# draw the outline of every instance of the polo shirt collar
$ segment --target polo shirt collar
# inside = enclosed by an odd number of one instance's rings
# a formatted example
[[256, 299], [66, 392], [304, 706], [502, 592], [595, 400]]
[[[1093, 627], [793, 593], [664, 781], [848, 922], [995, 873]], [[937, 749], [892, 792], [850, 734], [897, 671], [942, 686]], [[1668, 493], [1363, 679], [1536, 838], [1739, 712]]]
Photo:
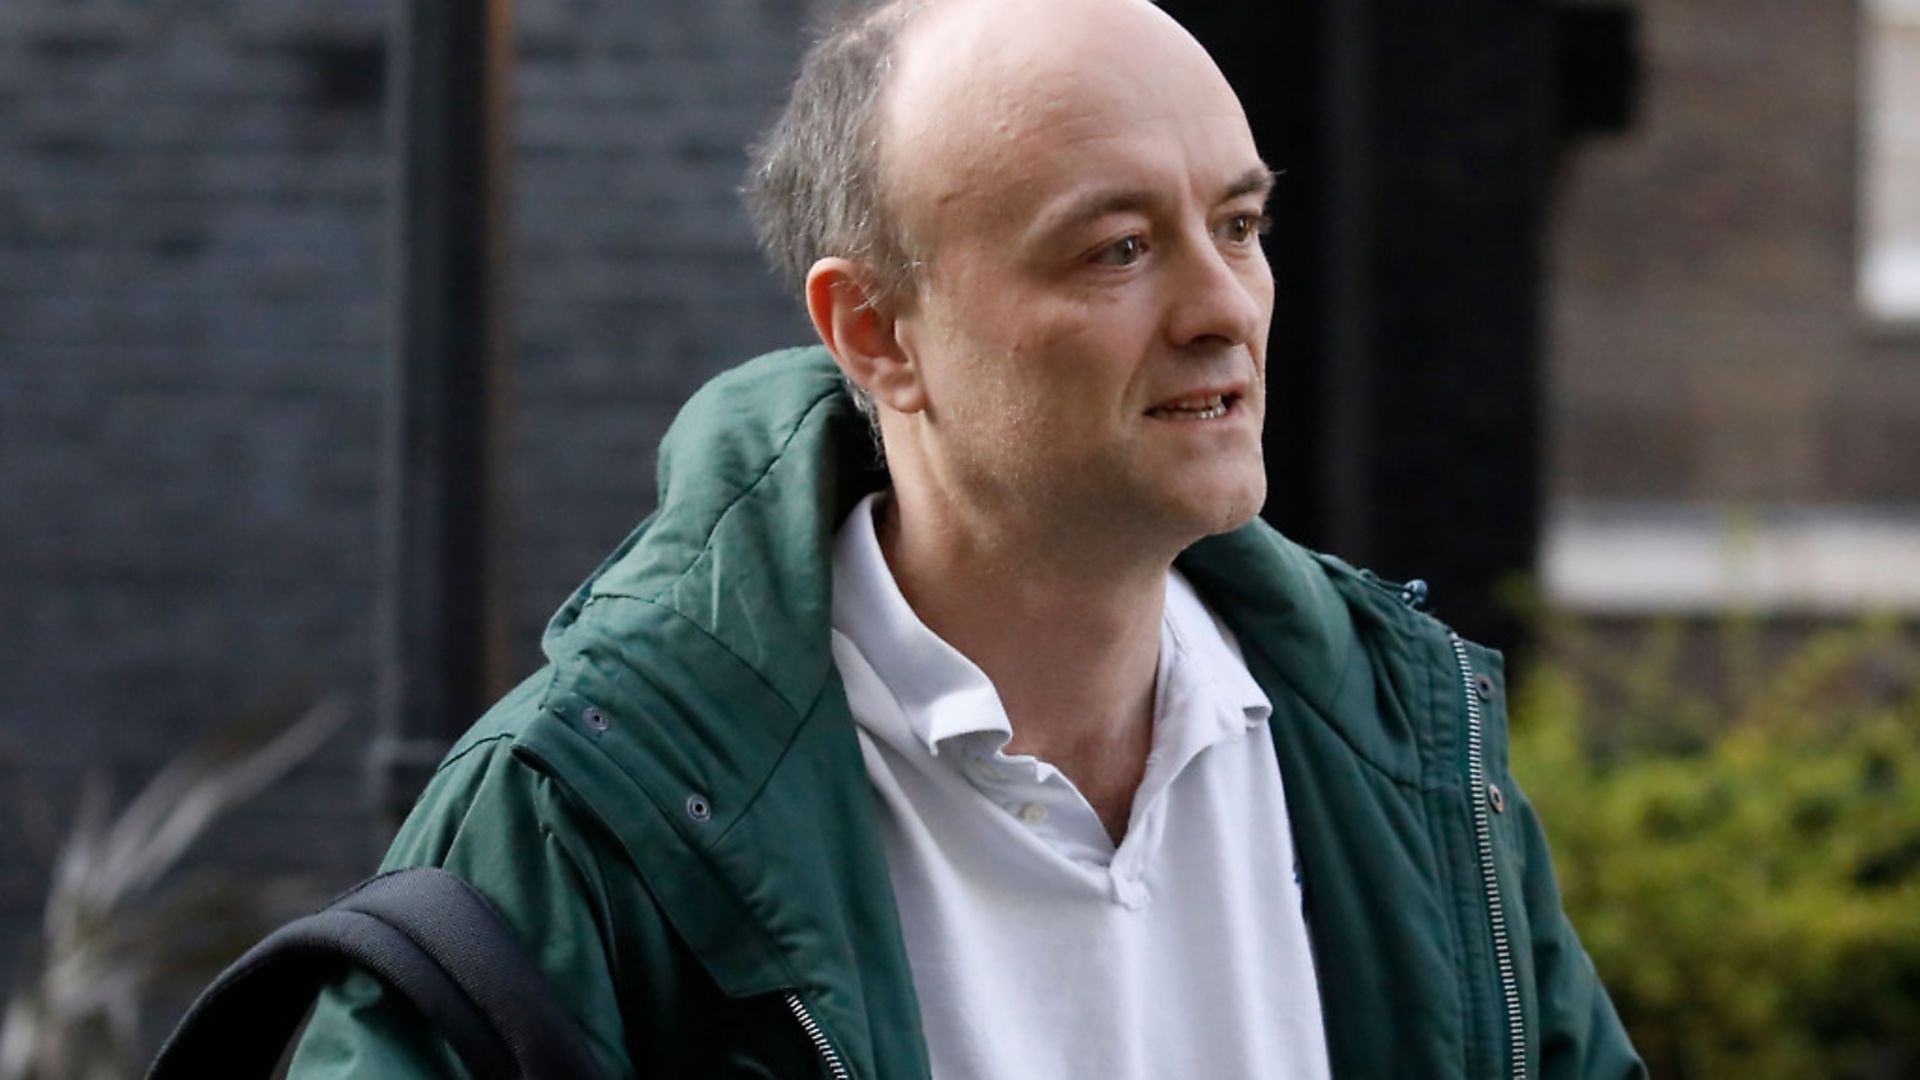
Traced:
[[973, 662], [933, 632], [917, 616], [898, 588], [878, 541], [874, 517], [886, 492], [875, 492], [861, 500], [842, 527], [835, 543], [832, 627], [846, 635], [883, 680], [899, 704], [914, 737], [936, 756], [947, 740], [983, 733], [995, 734], [1000, 746], [1011, 740], [1012, 730], [1005, 708], [989, 678]]
[[[1156, 703], [1156, 716], [1165, 716], [1171, 706], [1170, 695], [1181, 693], [1201, 694], [1221, 710], [1222, 716], [1233, 717], [1249, 728], [1268, 722], [1272, 712], [1271, 702], [1248, 670], [1241, 651], [1230, 630], [1206, 607], [1184, 576], [1175, 570], [1169, 572], [1163, 634], [1163, 657]], [[1165, 657], [1178, 653], [1179, 663], [1169, 664]]]

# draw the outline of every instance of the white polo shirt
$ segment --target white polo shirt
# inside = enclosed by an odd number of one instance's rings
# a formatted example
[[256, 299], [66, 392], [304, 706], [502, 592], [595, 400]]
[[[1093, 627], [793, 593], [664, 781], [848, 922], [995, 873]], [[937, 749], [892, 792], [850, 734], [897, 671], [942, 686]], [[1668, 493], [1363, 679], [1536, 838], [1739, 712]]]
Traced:
[[1102, 1080], [1328, 1077], [1322, 1020], [1279, 768], [1266, 724], [1272, 708], [1227, 633], [1178, 574], [1170, 572], [1156, 688], [1152, 748], [1124, 838], [1115, 848], [1093, 808], [1063, 773], [1033, 756], [1004, 754], [1012, 726], [988, 677], [919, 621], [897, 587], [877, 542], [873, 516], [877, 494], [862, 502], [837, 536], [833, 580], [833, 651], [858, 726], [935, 1077], [944, 1080], [1092, 1077]]

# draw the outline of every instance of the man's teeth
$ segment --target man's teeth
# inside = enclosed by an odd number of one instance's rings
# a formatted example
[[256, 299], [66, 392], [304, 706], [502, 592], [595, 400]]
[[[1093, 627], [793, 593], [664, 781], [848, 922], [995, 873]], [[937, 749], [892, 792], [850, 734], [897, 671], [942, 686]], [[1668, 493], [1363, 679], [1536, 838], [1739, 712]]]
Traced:
[[1203, 420], [1216, 418], [1225, 414], [1229, 410], [1224, 395], [1215, 395], [1210, 397], [1183, 402], [1157, 408], [1154, 412], [1165, 416], [1186, 419]]

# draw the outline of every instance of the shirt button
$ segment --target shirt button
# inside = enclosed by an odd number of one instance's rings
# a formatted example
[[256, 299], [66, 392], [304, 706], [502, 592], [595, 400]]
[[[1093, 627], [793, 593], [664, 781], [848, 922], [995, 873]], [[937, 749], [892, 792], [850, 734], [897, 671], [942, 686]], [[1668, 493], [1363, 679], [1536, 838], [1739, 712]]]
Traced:
[[982, 782], [993, 782], [1000, 779], [1000, 772], [994, 765], [983, 759], [972, 761], [969, 769], [976, 779]]
[[1039, 803], [1033, 802], [1027, 802], [1020, 807], [1019, 814], [1020, 819], [1031, 826], [1037, 826], [1041, 824], [1047, 819], [1048, 813], [1047, 809]]
[[1139, 910], [1146, 905], [1148, 898], [1147, 890], [1138, 880], [1126, 877], [1119, 877], [1114, 880], [1114, 888], [1116, 897], [1121, 904], [1130, 910]]

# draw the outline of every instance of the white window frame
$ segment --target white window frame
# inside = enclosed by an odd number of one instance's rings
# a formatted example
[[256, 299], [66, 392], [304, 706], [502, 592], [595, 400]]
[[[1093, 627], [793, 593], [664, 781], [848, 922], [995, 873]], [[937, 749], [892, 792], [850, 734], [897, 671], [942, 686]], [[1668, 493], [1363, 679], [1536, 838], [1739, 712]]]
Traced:
[[1545, 599], [1554, 608], [1596, 614], [1639, 615], [1703, 615], [1732, 611], [1760, 614], [1841, 615], [1869, 612], [1920, 613], [1920, 508], [1851, 506], [1750, 506], [1611, 501], [1562, 503], [1549, 509], [1538, 562]]
[[1920, 0], [1868, 0], [1863, 6], [1860, 74], [1860, 230], [1858, 286], [1860, 305], [1871, 322], [1886, 325], [1920, 326]]

